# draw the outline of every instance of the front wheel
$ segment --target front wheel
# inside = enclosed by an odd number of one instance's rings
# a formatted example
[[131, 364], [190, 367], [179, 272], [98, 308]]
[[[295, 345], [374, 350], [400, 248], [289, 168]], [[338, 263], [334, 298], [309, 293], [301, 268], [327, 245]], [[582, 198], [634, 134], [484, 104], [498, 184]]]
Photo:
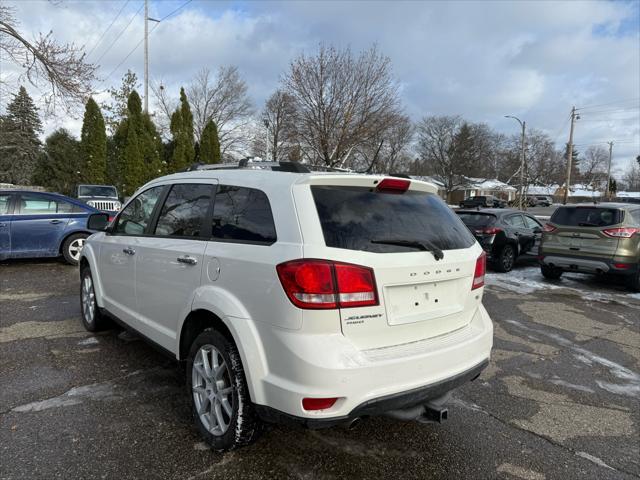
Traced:
[[192, 402], [192, 411], [195, 424], [207, 443], [215, 450], [220, 452], [229, 451], [249, 444], [256, 440], [260, 432], [260, 421], [251, 402], [247, 384], [240, 356], [236, 346], [218, 331], [210, 328], [203, 331], [193, 342], [187, 362], [187, 373], [189, 392]]
[[64, 242], [62, 248], [62, 253], [64, 258], [66, 262], [72, 265], [78, 265], [80, 257], [80, 255], [86, 239], [90, 235], [83, 233], [77, 233], [69, 236]]
[[82, 320], [84, 328], [91, 332], [96, 332], [108, 328], [109, 321], [101, 313], [96, 301], [94, 284], [90, 268], [87, 266], [81, 271], [81, 280], [80, 293]]
[[547, 265], [541, 265], [541, 272], [543, 276], [547, 279], [556, 280], [560, 278], [562, 274], [562, 270], [559, 269], [554, 267], [551, 267]]

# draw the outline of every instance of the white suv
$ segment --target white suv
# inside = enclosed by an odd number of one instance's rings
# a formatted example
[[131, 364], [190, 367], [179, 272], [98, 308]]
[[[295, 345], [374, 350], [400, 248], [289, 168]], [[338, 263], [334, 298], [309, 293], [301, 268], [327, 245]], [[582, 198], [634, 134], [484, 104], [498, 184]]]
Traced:
[[[449, 391], [477, 377], [487, 364], [492, 346], [493, 325], [482, 303], [486, 255], [465, 226], [437, 195], [434, 185], [404, 178], [338, 173], [299, 173], [305, 169], [280, 164], [268, 169], [208, 169], [169, 175], [148, 183], [135, 194], [112, 223], [87, 240], [80, 260], [82, 321], [89, 331], [102, 329], [112, 317], [186, 363], [195, 423], [213, 449], [223, 451], [247, 444], [257, 437], [261, 422], [295, 422], [313, 428], [352, 423], [363, 417], [383, 414], [406, 420], [441, 421], [447, 417], [444, 401]], [[103, 213], [89, 219], [95, 229], [107, 221]]]

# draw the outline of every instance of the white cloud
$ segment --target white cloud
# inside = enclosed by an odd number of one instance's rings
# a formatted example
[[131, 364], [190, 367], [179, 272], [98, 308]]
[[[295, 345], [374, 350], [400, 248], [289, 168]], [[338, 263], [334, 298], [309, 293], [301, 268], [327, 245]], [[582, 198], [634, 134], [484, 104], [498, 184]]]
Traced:
[[[214, 70], [221, 65], [236, 64], [247, 81], [258, 110], [274, 88], [293, 57], [303, 51], [313, 51], [321, 41], [360, 50], [374, 43], [392, 60], [407, 111], [414, 119], [426, 114], [460, 114], [474, 121], [484, 121], [508, 134], [518, 131], [514, 122], [502, 117], [506, 114], [519, 115], [532, 128], [544, 129], [563, 144], [568, 136], [568, 114], [571, 106], [597, 105], [625, 99], [629, 100], [612, 105], [607, 113], [585, 113], [576, 128], [576, 144], [607, 140], [619, 141], [614, 148], [614, 161], [619, 169], [640, 152], [640, 117], [637, 110], [614, 111], [623, 107], [637, 106], [640, 95], [640, 7], [634, 2], [364, 2], [254, 2], [244, 3], [195, 1], [157, 27], [151, 36], [151, 75], [175, 92], [203, 65]], [[25, 31], [35, 33], [52, 29], [57, 37], [92, 47], [120, 8], [123, 2], [81, 2], [65, 0], [58, 4], [42, 1], [14, 2]], [[101, 62], [100, 75], [108, 75], [142, 37], [142, 17], [139, 13]], [[90, 58], [96, 60], [142, 5], [141, 0], [132, 0]], [[142, 46], [99, 88], [117, 83], [128, 67], [142, 76]], [[151, 1], [151, 16], [161, 18], [182, 4], [183, 0]], [[69, 126], [77, 131], [77, 122]]]

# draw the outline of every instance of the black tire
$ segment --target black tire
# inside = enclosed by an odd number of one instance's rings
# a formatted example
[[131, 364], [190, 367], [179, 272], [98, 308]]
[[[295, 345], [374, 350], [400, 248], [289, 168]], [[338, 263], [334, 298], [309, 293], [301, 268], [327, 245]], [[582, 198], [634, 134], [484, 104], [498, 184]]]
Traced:
[[549, 265], [541, 265], [541, 272], [543, 276], [547, 279], [554, 280], [556, 280], [560, 278], [563, 272], [560, 269], [548, 266]]
[[[242, 363], [239, 353], [235, 344], [213, 328], [208, 328], [198, 335], [191, 347], [186, 364], [186, 371], [188, 394], [191, 401], [193, 419], [200, 433], [213, 450], [220, 452], [224, 452], [248, 445], [254, 442], [260, 435], [262, 428], [261, 422], [251, 401]], [[219, 394], [231, 387], [231, 392], [227, 394], [232, 398], [231, 407], [231, 415], [227, 414], [217, 396], [215, 400], [227, 426], [225, 431], [221, 431], [219, 420], [215, 419], [217, 433], [209, 428], [203, 421], [196, 402], [196, 395], [201, 399], [200, 395], [205, 396], [207, 392], [211, 393], [211, 387], [215, 390], [215, 395]], [[206, 352], [212, 345], [224, 361], [226, 368], [220, 376], [223, 386], [221, 387], [215, 383], [198, 382], [194, 389], [194, 376], [200, 375], [200, 370], [194, 368], [194, 363], [201, 364], [201, 347]], [[202, 415], [211, 419], [216, 403], [199, 400], [204, 411]], [[214, 364], [213, 353], [209, 352], [207, 357], [211, 371]], [[196, 389], [200, 389], [200, 393], [196, 393]], [[201, 375], [199, 379], [205, 379]]]
[[638, 265], [638, 271], [633, 275], [632, 275], [627, 278], [627, 287], [633, 292], [640, 292], [640, 265]]
[[111, 326], [109, 321], [100, 311], [95, 298], [95, 291], [90, 267], [86, 266], [81, 270], [80, 295], [80, 302], [82, 322], [86, 330], [92, 332], [97, 332], [107, 329]]
[[511, 271], [515, 263], [516, 257], [516, 253], [514, 247], [510, 244], [505, 244], [502, 248], [496, 257], [493, 263], [494, 269], [499, 272], [507, 272]]
[[90, 236], [89, 234], [83, 233], [76, 233], [78, 234], [73, 234], [66, 238], [62, 246], [62, 254], [65, 261], [71, 265], [78, 265], [79, 262], [81, 249], [85, 239]]

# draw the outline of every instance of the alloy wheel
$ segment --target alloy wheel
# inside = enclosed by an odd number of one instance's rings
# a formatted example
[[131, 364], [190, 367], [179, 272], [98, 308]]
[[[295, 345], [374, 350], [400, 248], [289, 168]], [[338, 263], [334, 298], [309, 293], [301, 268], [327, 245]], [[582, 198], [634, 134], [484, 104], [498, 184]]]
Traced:
[[91, 275], [87, 275], [83, 278], [82, 285], [81, 297], [82, 303], [82, 312], [85, 320], [87, 324], [91, 324], [94, 322], [96, 305], [95, 298], [95, 294], [93, 286]]
[[192, 370], [192, 386], [195, 408], [202, 424], [208, 432], [215, 436], [223, 436], [228, 429], [231, 422], [235, 405], [230, 371], [220, 351], [212, 345], [208, 344], [200, 347], [194, 358]]
[[70, 243], [68, 249], [69, 254], [71, 258], [75, 261], [79, 260], [82, 249], [85, 243], [85, 238], [77, 238]]

